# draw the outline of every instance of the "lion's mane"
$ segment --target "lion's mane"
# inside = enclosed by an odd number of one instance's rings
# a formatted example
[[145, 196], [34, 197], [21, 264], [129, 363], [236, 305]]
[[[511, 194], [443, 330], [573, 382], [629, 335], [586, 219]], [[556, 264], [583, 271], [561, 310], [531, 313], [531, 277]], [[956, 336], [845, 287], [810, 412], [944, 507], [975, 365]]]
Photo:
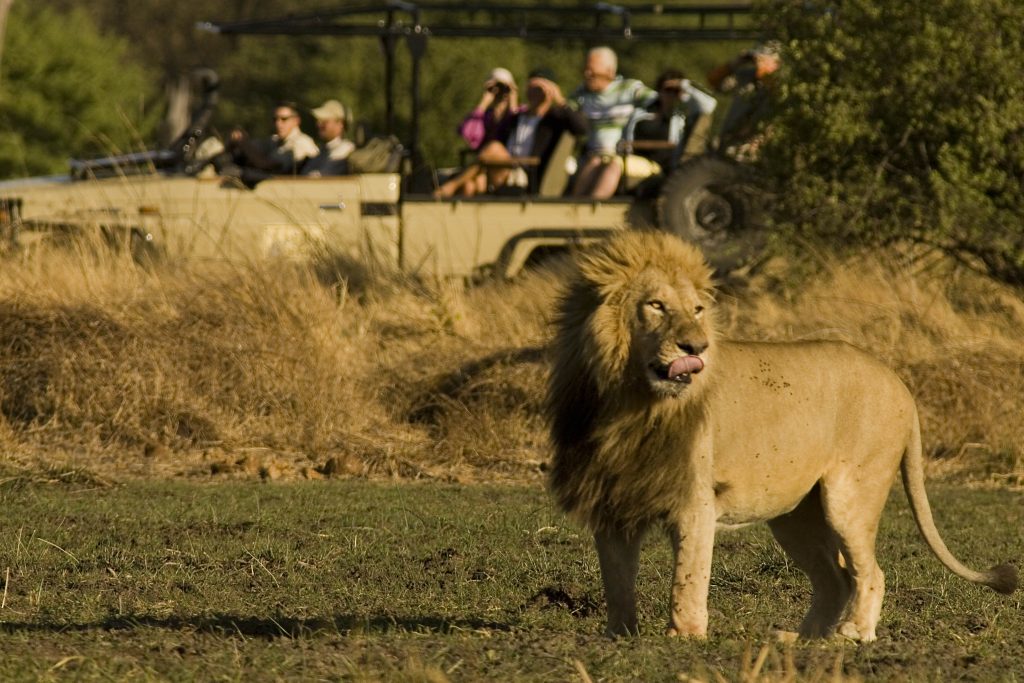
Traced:
[[[678, 498], [679, 480], [686, 468], [645, 460], [643, 455], [668, 452], [649, 441], [673, 439], [683, 444], [694, 434], [687, 427], [701, 417], [705, 382], [689, 390], [684, 400], [658, 401], [628, 373], [640, 275], [653, 273], [667, 283], [687, 281], [710, 298], [712, 272], [699, 250], [666, 233], [627, 231], [578, 253], [557, 306], [547, 400], [554, 454], [550, 485], [562, 508], [595, 530], [612, 521], [618, 526], [641, 526], [666, 513], [669, 505]], [[706, 325], [714, 326], [709, 314]]]

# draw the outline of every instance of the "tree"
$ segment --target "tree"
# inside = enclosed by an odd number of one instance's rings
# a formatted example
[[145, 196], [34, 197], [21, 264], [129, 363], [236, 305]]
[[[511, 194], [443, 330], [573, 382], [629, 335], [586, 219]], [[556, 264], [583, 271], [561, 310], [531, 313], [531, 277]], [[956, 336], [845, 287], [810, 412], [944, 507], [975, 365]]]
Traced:
[[7, 17], [8, 17], [13, 1], [14, 0], [0, 0], [0, 64], [2, 64], [2, 57], [3, 45], [6, 32]]
[[107, 34], [116, 35], [126, 39], [126, 48], [133, 61], [143, 65], [155, 80], [154, 85], [161, 93], [166, 114], [160, 130], [159, 140], [153, 146], [164, 146], [179, 135], [188, 123], [188, 111], [196, 105], [190, 85], [192, 71], [198, 67], [214, 67], [237, 49], [237, 39], [212, 35], [196, 29], [196, 22], [213, 20], [230, 21], [257, 16], [274, 16], [302, 10], [305, 5], [301, 0], [230, 0], [213, 3], [203, 0], [151, 0], [129, 3], [119, 0], [91, 0], [87, 4], [77, 0], [33, 0], [33, 2], [64, 13], [80, 8]]
[[26, 3], [14, 4], [9, 18], [0, 83], [0, 177], [7, 177], [60, 172], [66, 170], [68, 157], [108, 154], [138, 149], [144, 140], [151, 137], [155, 121], [150, 79], [144, 70], [127, 59], [124, 40], [101, 35], [87, 16], [79, 11], [62, 14]]
[[779, 217], [803, 238], [823, 238], [834, 244], [883, 244], [904, 240], [934, 245], [1009, 282], [1024, 284], [1024, 184], [1024, 32], [1024, 6], [1017, 0], [936, 0], [926, 3], [890, 3], [883, 0], [845, 0], [841, 3], [796, 3], [772, 0], [763, 16], [783, 46], [785, 67], [761, 160], [763, 173], [774, 179]]

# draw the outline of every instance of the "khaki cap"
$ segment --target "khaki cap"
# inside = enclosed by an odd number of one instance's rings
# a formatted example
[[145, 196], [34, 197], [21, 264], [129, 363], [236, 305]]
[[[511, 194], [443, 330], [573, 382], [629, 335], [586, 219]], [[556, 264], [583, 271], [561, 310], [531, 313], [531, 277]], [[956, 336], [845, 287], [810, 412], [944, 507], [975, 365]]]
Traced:
[[330, 99], [325, 102], [319, 107], [312, 109], [312, 113], [315, 118], [323, 120], [329, 119], [346, 120], [346, 109], [337, 99]]
[[497, 67], [490, 71], [487, 82], [492, 81], [505, 84], [510, 87], [515, 87], [515, 81], [513, 75], [507, 68]]

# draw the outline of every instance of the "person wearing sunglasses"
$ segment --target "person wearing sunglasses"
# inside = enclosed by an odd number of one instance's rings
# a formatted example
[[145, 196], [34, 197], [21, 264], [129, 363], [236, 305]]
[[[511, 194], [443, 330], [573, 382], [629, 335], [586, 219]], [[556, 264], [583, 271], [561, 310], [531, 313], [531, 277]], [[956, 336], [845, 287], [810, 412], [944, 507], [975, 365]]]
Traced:
[[241, 129], [234, 129], [230, 134], [228, 148], [243, 184], [251, 187], [261, 180], [274, 175], [293, 175], [298, 173], [307, 160], [318, 155], [320, 150], [315, 141], [301, 130], [301, 118], [298, 105], [289, 101], [281, 101], [273, 108], [272, 123], [275, 133], [268, 139], [252, 139]]
[[644, 146], [638, 143], [635, 148], [637, 153], [646, 157], [657, 163], [666, 175], [682, 161], [701, 154], [706, 150], [713, 112], [717, 106], [717, 100], [691, 83], [680, 70], [669, 69], [662, 72], [655, 83], [659, 99], [647, 109], [653, 116], [636, 122], [633, 138], [637, 141], [663, 141], [670, 144], [663, 146]]

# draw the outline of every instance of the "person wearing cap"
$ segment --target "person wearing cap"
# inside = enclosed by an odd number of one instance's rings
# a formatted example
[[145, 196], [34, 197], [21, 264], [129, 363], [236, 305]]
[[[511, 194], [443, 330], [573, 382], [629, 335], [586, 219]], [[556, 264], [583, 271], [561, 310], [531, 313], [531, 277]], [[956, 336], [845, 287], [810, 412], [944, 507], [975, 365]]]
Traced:
[[348, 112], [342, 103], [335, 99], [330, 99], [312, 111], [317, 123], [318, 132], [323, 144], [320, 149], [318, 155], [308, 160], [302, 170], [303, 175], [315, 177], [347, 174], [348, 166], [347, 158], [355, 148], [354, 143], [344, 138], [346, 123], [349, 117]]
[[[445, 183], [435, 192], [435, 196], [443, 198], [457, 194], [470, 195], [503, 187], [529, 188], [531, 171], [535, 179], [543, 177], [556, 146], [563, 134], [568, 132], [578, 137], [586, 136], [587, 124], [581, 113], [570, 108], [551, 72], [540, 67], [529, 74], [526, 93], [527, 104], [511, 116], [509, 130], [503, 138], [486, 143], [479, 151], [477, 163], [455, 178]], [[516, 160], [526, 158], [536, 159], [536, 167], [516, 165]]]
[[[623, 129], [636, 109], [650, 107], [657, 99], [657, 93], [639, 80], [627, 79], [617, 74], [617, 56], [610, 47], [594, 47], [588, 52], [583, 71], [583, 84], [574, 91], [571, 99], [590, 123], [590, 132], [572, 191], [573, 195], [604, 199], [612, 196], [618, 188], [626, 163], [633, 161], [647, 161], [634, 155], [624, 160], [618, 153], [618, 143], [622, 139]], [[643, 175], [638, 168], [634, 173], [631, 168], [628, 176], [638, 178]], [[648, 175], [657, 172], [657, 167], [651, 163], [646, 170]]]
[[759, 131], [759, 125], [769, 114], [776, 77], [781, 64], [778, 44], [772, 41], [741, 53], [738, 57], [711, 70], [707, 75], [707, 81], [716, 92], [733, 94], [730, 105], [725, 114], [719, 130], [719, 149], [732, 148], [738, 155], [755, 154], [763, 138], [763, 131]]
[[459, 133], [473, 151], [479, 150], [485, 143], [502, 138], [507, 133], [511, 116], [518, 110], [518, 90], [513, 76], [508, 69], [499, 67], [492, 70], [483, 84], [484, 88], [478, 104], [463, 120], [458, 129]]

